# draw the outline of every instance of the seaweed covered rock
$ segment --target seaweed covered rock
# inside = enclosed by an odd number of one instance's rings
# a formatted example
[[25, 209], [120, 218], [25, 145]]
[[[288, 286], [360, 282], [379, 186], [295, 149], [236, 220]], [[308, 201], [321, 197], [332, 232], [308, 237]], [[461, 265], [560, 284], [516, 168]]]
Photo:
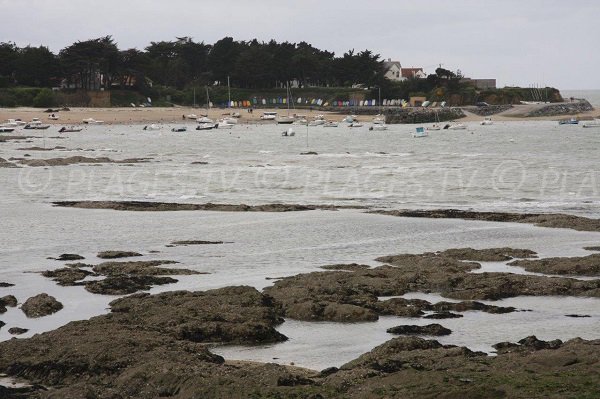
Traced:
[[21, 309], [25, 314], [28, 318], [37, 318], [49, 315], [60, 311], [64, 306], [52, 296], [44, 293], [29, 298], [21, 305]]

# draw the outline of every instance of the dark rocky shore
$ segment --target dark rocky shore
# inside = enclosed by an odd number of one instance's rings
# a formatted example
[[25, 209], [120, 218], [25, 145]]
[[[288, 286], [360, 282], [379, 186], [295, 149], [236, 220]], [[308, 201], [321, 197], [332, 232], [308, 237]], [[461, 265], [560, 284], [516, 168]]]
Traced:
[[152, 202], [140, 201], [57, 201], [52, 204], [61, 207], [67, 207], [89, 209], [109, 209], [125, 211], [211, 211], [234, 212], [280, 212], [303, 211], [320, 209], [325, 210], [334, 210], [344, 208], [362, 209], [363, 207], [356, 206], [348, 207], [329, 205], [311, 205], [289, 204], [271, 204], [257, 205], [235, 204], [220, 204], [210, 203], [200, 204], [178, 203]]
[[[394, 338], [338, 368], [329, 368], [321, 372], [286, 366], [225, 360], [209, 351], [211, 344], [249, 344], [278, 342], [287, 339], [273, 328], [282, 322], [283, 309], [273, 298], [248, 287], [229, 287], [205, 292], [171, 292], [155, 295], [139, 294], [112, 301], [111, 313], [83, 321], [72, 322], [56, 330], [24, 339], [14, 339], [0, 343], [0, 372], [29, 381], [31, 385], [24, 388], [0, 388], [0, 396], [10, 398], [104, 398], [109, 399], [174, 397], [179, 399], [206, 398], [471, 398], [525, 398], [536, 397], [559, 398], [594, 397], [599, 387], [600, 341], [571, 340], [564, 343], [558, 340], [546, 342], [530, 336], [516, 343], [501, 342], [496, 345], [498, 356], [493, 357], [467, 349], [417, 337]], [[448, 333], [443, 328], [434, 326], [427, 332]]]
[[542, 227], [561, 228], [567, 228], [580, 231], [600, 231], [600, 220], [587, 218], [568, 214], [526, 214], [499, 212], [486, 212], [470, 211], [454, 209], [438, 209], [436, 210], [378, 210], [369, 212], [385, 215], [403, 217], [436, 218], [460, 219], [501, 222], [524, 223], [531, 224]]

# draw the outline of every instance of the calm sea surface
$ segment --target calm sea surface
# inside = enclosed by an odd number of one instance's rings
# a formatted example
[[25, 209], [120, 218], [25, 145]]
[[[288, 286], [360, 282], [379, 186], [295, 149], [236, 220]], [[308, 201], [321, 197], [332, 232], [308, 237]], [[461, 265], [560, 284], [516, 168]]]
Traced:
[[[529, 212], [562, 212], [600, 218], [600, 165], [597, 160], [600, 147], [600, 130], [558, 125], [554, 122], [506, 122], [485, 126], [468, 122], [468, 130], [432, 132], [430, 138], [412, 139], [413, 126], [391, 126], [387, 132], [369, 132], [367, 128], [295, 127], [296, 137], [281, 137], [282, 126], [238, 126], [229, 131], [172, 133], [166, 124], [161, 131], [143, 131], [141, 126], [89, 126], [82, 132], [58, 136], [55, 129], [34, 133], [29, 142], [0, 142], [0, 158], [50, 158], [74, 156], [107, 157], [116, 160], [136, 157], [149, 158], [146, 163], [27, 167], [16, 169], [0, 168], [0, 281], [15, 283], [14, 287], [0, 289], [0, 295], [15, 294], [20, 302], [43, 291], [55, 296], [66, 306], [59, 313], [39, 319], [27, 319], [19, 309], [11, 309], [0, 317], [8, 325], [0, 330], [0, 339], [10, 339], [7, 329], [13, 325], [31, 329], [24, 337], [61, 326], [69, 321], [104, 313], [113, 297], [91, 295], [80, 287], [60, 287], [35, 272], [60, 267], [61, 263], [45, 258], [63, 253], [79, 253], [92, 263], [101, 262], [94, 256], [100, 250], [119, 249], [141, 251], [149, 258], [178, 260], [183, 267], [212, 273], [178, 278], [180, 283], [154, 288], [151, 292], [180, 289], [200, 290], [244, 283], [261, 289], [271, 283], [265, 277], [278, 277], [313, 271], [327, 263], [360, 262], [377, 265], [373, 259], [382, 255], [469, 246], [480, 248], [503, 246], [522, 247], [538, 251], [541, 256], [578, 256], [590, 254], [581, 247], [600, 244], [600, 234], [507, 223], [400, 218], [366, 214], [359, 210], [277, 213], [167, 212], [126, 212], [56, 208], [49, 203], [58, 200], [134, 200], [183, 202], [340, 204], [389, 208], [453, 208]], [[499, 316], [468, 311], [464, 318], [442, 322], [455, 332], [441, 341], [489, 351], [493, 343], [519, 339], [532, 334], [542, 338], [599, 338], [600, 300], [585, 298], [515, 298], [499, 302], [532, 311]], [[391, 338], [385, 328], [404, 323], [419, 324], [423, 321], [386, 317], [375, 323], [350, 324], [341, 329], [334, 323], [309, 323], [287, 320], [279, 329], [291, 339], [283, 344], [251, 348], [229, 347], [214, 350], [227, 358], [275, 361], [319, 369], [339, 365]], [[232, 243], [214, 246], [165, 247], [172, 241], [184, 239], [223, 240]], [[483, 265], [488, 270], [521, 270], [493, 263]], [[570, 313], [588, 313], [592, 318], [573, 319], [563, 316]], [[65, 149], [42, 151], [26, 149], [34, 146]], [[299, 155], [311, 151], [319, 155]]]

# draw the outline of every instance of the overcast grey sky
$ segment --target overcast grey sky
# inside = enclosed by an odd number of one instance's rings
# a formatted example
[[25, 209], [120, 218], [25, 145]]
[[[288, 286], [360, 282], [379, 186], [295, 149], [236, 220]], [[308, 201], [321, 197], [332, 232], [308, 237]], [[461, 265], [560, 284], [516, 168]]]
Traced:
[[547, 84], [563, 89], [600, 89], [600, 53], [597, 48], [600, 37], [600, 0], [430, 0], [416, 1], [394, 0], [295, 0], [199, 0], [0, 0], [0, 41], [11, 41], [20, 46], [43, 44], [56, 51], [76, 41], [112, 35], [121, 49], [134, 47], [142, 49], [152, 41], [171, 40], [178, 36], [191, 36], [194, 40], [212, 43], [226, 35], [238, 40], [258, 39], [296, 42], [304, 40], [319, 48], [334, 51], [338, 56], [353, 48], [357, 50], [370, 49], [386, 58], [398, 60], [406, 67], [424, 67], [430, 74], [439, 63], [451, 70], [459, 69], [467, 76], [478, 78], [498, 78], [498, 86], [515, 85]]

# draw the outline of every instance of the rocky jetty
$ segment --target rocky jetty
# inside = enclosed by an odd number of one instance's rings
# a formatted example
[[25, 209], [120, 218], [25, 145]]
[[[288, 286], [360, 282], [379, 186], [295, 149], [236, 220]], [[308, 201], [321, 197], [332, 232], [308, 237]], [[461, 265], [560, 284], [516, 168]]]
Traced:
[[49, 315], [60, 311], [64, 306], [52, 296], [44, 293], [32, 297], [28, 298], [21, 307], [21, 309], [27, 317], [32, 318], [37, 318]]
[[581, 99], [574, 102], [566, 103], [554, 103], [535, 110], [528, 113], [524, 116], [531, 117], [557, 116], [566, 115], [575, 115], [582, 112], [586, 112], [594, 110], [593, 106], [585, 99]]
[[505, 104], [501, 105], [492, 105], [484, 106], [480, 107], [476, 106], [460, 107], [464, 110], [469, 112], [483, 117], [486, 116], [490, 116], [498, 114], [506, 111], [513, 108], [513, 105], [509, 104]]
[[11, 335], [20, 335], [25, 333], [29, 331], [28, 329], [17, 327], [11, 327], [13, 328], [9, 328], [8, 331]]
[[448, 121], [459, 119], [465, 116], [464, 112], [459, 108], [438, 108], [434, 109], [430, 108], [423, 108], [418, 107], [414, 108], [387, 108], [384, 112], [386, 124], [406, 124], [429, 123]]

